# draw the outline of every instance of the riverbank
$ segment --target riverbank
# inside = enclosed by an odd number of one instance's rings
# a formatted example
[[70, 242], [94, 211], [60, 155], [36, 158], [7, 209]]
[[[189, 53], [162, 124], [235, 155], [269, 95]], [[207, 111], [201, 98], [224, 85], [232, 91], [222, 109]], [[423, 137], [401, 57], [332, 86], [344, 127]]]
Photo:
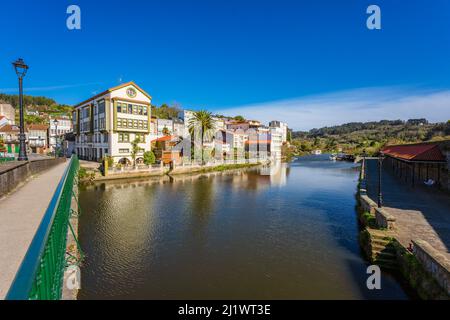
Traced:
[[156, 178], [160, 177], [197, 173], [219, 172], [238, 169], [255, 168], [264, 164], [260, 162], [256, 162], [254, 163], [236, 163], [212, 165], [200, 165], [178, 166], [171, 169], [161, 166], [157, 168], [151, 168], [148, 170], [130, 170], [111, 173], [104, 175], [98, 170], [88, 170], [82, 167], [80, 171], [80, 178], [79, 182], [82, 184], [88, 184], [96, 182], [101, 182], [105, 181], [141, 178]]
[[362, 227], [360, 235], [360, 244], [368, 260], [372, 263], [378, 265], [382, 268], [398, 272], [421, 299], [432, 300], [441, 299], [450, 300], [450, 263], [447, 258], [436, 250], [425, 241], [421, 240], [421, 233], [425, 230], [414, 230], [414, 239], [410, 244], [406, 244], [399, 235], [398, 231], [401, 223], [387, 210], [379, 207], [367, 194], [364, 163], [361, 168], [360, 181], [357, 194], [358, 206], [358, 217]]

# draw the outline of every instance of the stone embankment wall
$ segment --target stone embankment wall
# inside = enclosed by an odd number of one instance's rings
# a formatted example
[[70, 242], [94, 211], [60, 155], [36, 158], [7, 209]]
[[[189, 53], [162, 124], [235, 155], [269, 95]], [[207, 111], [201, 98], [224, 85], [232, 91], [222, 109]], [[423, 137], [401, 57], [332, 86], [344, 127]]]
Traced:
[[0, 168], [0, 198], [4, 196], [12, 191], [16, 188], [22, 183], [32, 176], [40, 173], [62, 162], [67, 160], [64, 158], [52, 159], [45, 159], [23, 162], [19, 162], [12, 164], [6, 164], [4, 168]]
[[361, 172], [358, 194], [358, 209], [359, 219], [363, 227], [360, 236], [360, 243], [370, 262], [379, 265], [383, 268], [396, 270], [402, 274], [405, 279], [418, 295], [421, 299], [439, 299], [450, 300], [450, 262], [436, 250], [426, 242], [421, 240], [413, 240], [412, 250], [407, 249], [396, 240], [396, 222], [395, 218], [382, 208], [378, 208], [377, 204], [367, 196], [365, 187], [364, 174]]

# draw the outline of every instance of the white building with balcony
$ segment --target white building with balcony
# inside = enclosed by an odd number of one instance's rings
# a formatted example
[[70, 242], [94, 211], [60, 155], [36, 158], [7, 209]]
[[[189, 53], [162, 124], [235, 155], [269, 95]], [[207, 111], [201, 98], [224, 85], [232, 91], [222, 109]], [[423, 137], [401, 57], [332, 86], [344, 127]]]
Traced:
[[150, 123], [151, 119], [151, 96], [132, 81], [109, 89], [74, 106], [72, 121], [75, 137], [75, 150], [81, 159], [99, 161], [105, 156], [111, 156], [115, 163], [126, 165], [132, 164], [132, 143], [135, 139], [139, 139], [136, 163], [142, 162], [144, 152], [150, 151], [151, 145]]

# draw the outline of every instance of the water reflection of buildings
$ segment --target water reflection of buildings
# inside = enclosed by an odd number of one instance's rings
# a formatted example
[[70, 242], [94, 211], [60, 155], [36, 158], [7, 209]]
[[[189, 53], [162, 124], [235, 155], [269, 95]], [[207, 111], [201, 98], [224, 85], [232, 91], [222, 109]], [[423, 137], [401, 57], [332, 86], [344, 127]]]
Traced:
[[267, 177], [267, 178], [272, 186], [282, 186], [286, 185], [287, 181], [287, 177], [289, 173], [289, 169], [287, 164], [279, 161], [275, 162], [274, 162], [267, 166], [264, 166], [260, 171], [261, 175]]
[[203, 173], [182, 175], [132, 179], [126, 180], [126, 184], [123, 180], [114, 180], [98, 183], [86, 188], [90, 189], [108, 191], [116, 189], [124, 189], [146, 187], [153, 185], [159, 185], [170, 184], [174, 190], [176, 190], [186, 184], [198, 183], [198, 180], [206, 177], [211, 178], [219, 178], [227, 179], [230, 183], [233, 190], [245, 189], [246, 190], [261, 191], [271, 186], [285, 186], [287, 182], [287, 177], [289, 174], [289, 168], [288, 164], [280, 162], [273, 163], [262, 167], [257, 170], [235, 170], [220, 172]]

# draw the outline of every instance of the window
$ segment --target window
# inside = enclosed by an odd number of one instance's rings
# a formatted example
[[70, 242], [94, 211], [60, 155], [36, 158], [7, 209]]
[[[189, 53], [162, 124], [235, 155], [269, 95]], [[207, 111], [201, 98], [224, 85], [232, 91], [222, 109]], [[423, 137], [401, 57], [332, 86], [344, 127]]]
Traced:
[[99, 102], [98, 105], [98, 112], [99, 114], [104, 113], [105, 113], [105, 100], [103, 100]]
[[104, 130], [105, 128], [105, 118], [100, 118], [99, 121], [99, 128], [100, 130]]
[[140, 143], [144, 143], [146, 142], [145, 139], [145, 134], [137, 134], [136, 133], [135, 138], [140, 140]]
[[120, 148], [122, 149], [119, 149], [119, 153], [123, 153], [121, 154], [125, 153], [129, 153], [129, 149], [127, 149], [123, 148], [124, 149]]
[[118, 141], [121, 142], [129, 142], [129, 134], [127, 133], [119, 133], [118, 137]]
[[[106, 133], [104, 134], [103, 135], [103, 142], [106, 143], [108, 142], [108, 134]], [[106, 150], [105, 153], [107, 153]]]
[[133, 113], [133, 105], [132, 104], [128, 104], [128, 113], [131, 114]]
[[143, 108], [143, 113], [144, 115], [148, 115], [147, 107], [145, 105]]

